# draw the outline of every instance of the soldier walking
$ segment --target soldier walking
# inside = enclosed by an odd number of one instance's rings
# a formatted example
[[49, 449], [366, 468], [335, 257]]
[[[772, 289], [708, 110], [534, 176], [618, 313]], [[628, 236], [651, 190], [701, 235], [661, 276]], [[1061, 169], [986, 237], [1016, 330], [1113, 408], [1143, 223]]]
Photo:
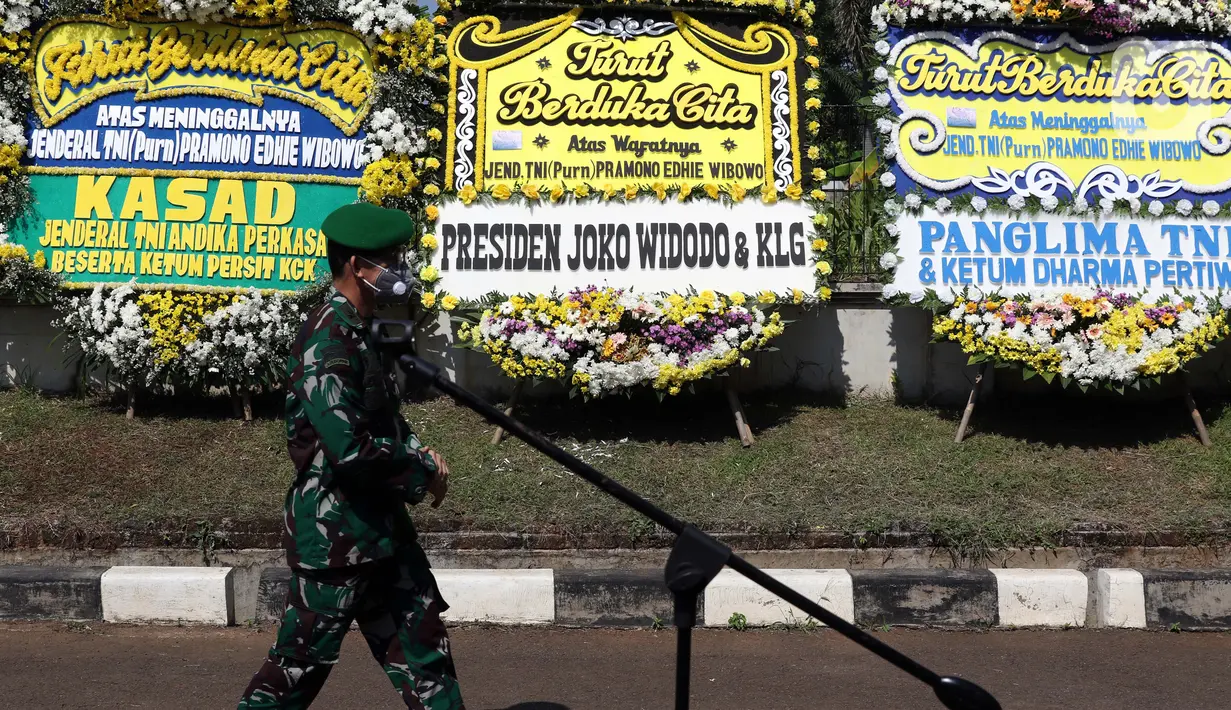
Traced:
[[396, 379], [382, 368], [369, 326], [376, 306], [406, 300], [410, 280], [401, 256], [416, 226], [406, 213], [365, 204], [351, 204], [334, 211], [322, 224], [335, 288], [328, 301], [311, 311], [293, 346], [287, 367], [286, 426], [289, 454], [297, 473], [285, 500], [284, 544], [292, 573], [288, 598], [276, 641], [246, 691], [238, 708], [307, 709], [319, 692], [339, 656], [342, 640], [354, 620], [408, 708], [427, 710], [464, 710], [441, 613], [447, 610], [405, 507], [431, 494], [437, 507], [447, 494], [448, 467], [440, 455], [421, 444], [400, 413]]

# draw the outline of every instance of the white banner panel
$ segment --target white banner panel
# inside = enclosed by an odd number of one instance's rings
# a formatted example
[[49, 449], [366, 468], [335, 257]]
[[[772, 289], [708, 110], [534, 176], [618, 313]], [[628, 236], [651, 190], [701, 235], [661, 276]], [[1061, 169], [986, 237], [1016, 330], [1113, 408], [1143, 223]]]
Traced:
[[930, 208], [917, 215], [903, 214], [896, 222], [900, 230], [898, 252], [901, 257], [890, 292], [919, 293], [931, 287], [944, 298], [970, 287], [975, 293], [1059, 293], [1078, 287], [1102, 287], [1118, 292], [1149, 295], [1215, 293], [1222, 289], [1231, 290], [1231, 220], [1173, 217], [1159, 218], [1114, 216], [1084, 219], [1072, 216], [978, 215], [941, 214]]
[[530, 206], [514, 204], [487, 205], [452, 203], [443, 207], [435, 230], [439, 246], [432, 258], [441, 275], [440, 289], [464, 298], [476, 298], [495, 291], [505, 294], [562, 292], [589, 285], [623, 287], [645, 292], [682, 292], [690, 288], [753, 293], [766, 289], [781, 294], [795, 287], [812, 294], [816, 287], [809, 235], [812, 211], [801, 203], [785, 201], [769, 206], [754, 198], [733, 207], [707, 201], [661, 203], [651, 198], [628, 204], [596, 202]]

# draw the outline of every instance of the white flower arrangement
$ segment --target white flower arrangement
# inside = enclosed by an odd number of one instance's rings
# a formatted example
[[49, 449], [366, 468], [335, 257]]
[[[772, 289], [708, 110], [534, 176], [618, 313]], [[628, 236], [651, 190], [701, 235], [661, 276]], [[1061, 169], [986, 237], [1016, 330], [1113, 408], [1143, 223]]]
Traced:
[[971, 201], [971, 206], [974, 211], [978, 213], [981, 213], [985, 211], [987, 207], [987, 200], [981, 196], [974, 196]]
[[12, 116], [20, 118], [20, 112], [0, 98], [0, 145], [17, 145], [25, 148], [28, 143], [22, 124], [12, 120]]
[[96, 286], [88, 296], [76, 296], [71, 299], [57, 324], [79, 345], [86, 356], [108, 365], [120, 380], [127, 385], [151, 385], [158, 380], [161, 370], [153, 365], [153, 352], [150, 344], [152, 333], [143, 321], [139, 307], [133, 298], [134, 284], [130, 283], [110, 290], [101, 285]]
[[876, 125], [879, 132], [886, 135], [892, 132], [895, 124], [895, 122], [887, 118], [882, 117], [876, 120]]
[[891, 95], [887, 92], [879, 92], [873, 96], [873, 102], [877, 107], [884, 108], [888, 107], [891, 103], [892, 99]]
[[1158, 200], [1153, 200], [1149, 203], [1148, 210], [1151, 215], [1157, 217], [1162, 215], [1165, 210], [1164, 204]]
[[[1201, 33], [1226, 34], [1231, 31], [1231, 12], [1224, 2], [1194, 2], [1190, 0], [1152, 0], [1130, 3], [1121, 3], [1114, 0], [1070, 0], [1064, 4], [1064, 12], [1077, 14], [1067, 22], [1076, 25], [1085, 20], [1097, 26], [1133, 31], [1146, 27], [1164, 29], [1187, 28]], [[987, 23], [1022, 24], [1027, 18], [1050, 23], [1052, 18], [1034, 15], [1032, 5], [1025, 6], [1030, 15], [1016, 13], [1012, 0], [895, 0], [878, 5], [873, 14], [873, 24], [885, 24], [887, 20], [903, 26], [913, 20], [925, 19], [931, 23], [966, 24], [975, 21]], [[1115, 25], [1105, 24], [1115, 20]]]
[[214, 22], [234, 14], [232, 0], [158, 0], [158, 4], [161, 9], [161, 15], [165, 18], [182, 21], [190, 20], [199, 23], [207, 23]]
[[1073, 211], [1077, 214], [1084, 214], [1089, 210], [1090, 206], [1088, 201], [1083, 197], [1078, 197], [1073, 202], [1071, 206]]
[[1025, 197], [1019, 194], [1014, 194], [1008, 198], [1007, 203], [1010, 209], [1017, 211], [1024, 209], [1026, 202]]
[[382, 159], [387, 153], [409, 155], [422, 152], [428, 144], [416, 126], [408, 126], [394, 109], [388, 108], [372, 113], [371, 126], [365, 145], [369, 158], [374, 161]]
[[887, 215], [892, 218], [899, 216], [902, 211], [902, 204], [891, 198], [884, 202], [884, 209]]
[[1190, 200], [1182, 199], [1176, 203], [1176, 209], [1179, 214], [1183, 216], [1187, 216], [1191, 214], [1194, 208], [1194, 204]]
[[880, 181], [883, 187], [892, 188], [896, 183], [896, 176], [891, 171], [887, 171], [881, 174]]
[[891, 47], [888, 41], [882, 39], [876, 42], [874, 49], [876, 53], [882, 56], [886, 56], [891, 52]]
[[42, 13], [39, 0], [6, 0], [5, 6], [0, 12], [0, 32], [7, 34], [17, 33], [28, 29], [34, 21], [40, 17]]
[[388, 33], [402, 32], [411, 27], [423, 12], [413, 0], [340, 0], [337, 7], [340, 11], [353, 19], [355, 28], [363, 33], [378, 36]]
[[1202, 203], [1202, 210], [1205, 215], [1211, 217], [1217, 216], [1221, 210], [1221, 207], [1217, 201], [1213, 200], [1207, 200]]
[[940, 197], [935, 201], [934, 206], [937, 211], [941, 213], [947, 212], [953, 204], [950, 199], [946, 197]]
[[1059, 205], [1059, 199], [1052, 195], [1046, 195], [1040, 198], [1040, 203], [1043, 209], [1048, 212], [1055, 212]]
[[887, 252], [881, 256], [879, 260], [879, 264], [882, 269], [889, 270], [893, 270], [898, 266], [899, 260], [898, 256], [895, 253]]
[[904, 198], [904, 204], [908, 209], [915, 210], [921, 206], [922, 200], [918, 194], [914, 193], [909, 193]]
[[745, 354], [762, 348], [785, 328], [777, 313], [767, 314], [743, 296], [724, 297], [709, 291], [693, 296], [641, 294], [616, 289], [591, 287], [572, 291], [560, 299], [513, 297], [484, 313], [477, 326], [464, 325], [458, 336], [461, 345], [485, 351], [506, 375], [517, 378], [532, 377], [569, 381], [588, 397], [601, 397], [644, 385], [675, 395], [684, 384], [713, 375], [735, 365], [748, 366]]
[[253, 289], [236, 301], [204, 317], [205, 326], [200, 336], [187, 346], [187, 359], [194, 374], [208, 374], [226, 384], [247, 387], [276, 378], [289, 353], [290, 347], [304, 316], [296, 305], [280, 294], [266, 296]]
[[887, 68], [883, 66], [875, 68], [873, 77], [875, 81], [882, 83], [887, 82], [889, 78], [889, 73]]
[[1063, 295], [1022, 301], [990, 297], [984, 300], [958, 298], [950, 311], [936, 317], [936, 336], [962, 343], [964, 351], [1000, 362], [1036, 369], [1048, 376], [1058, 375], [1086, 386], [1098, 384], [1127, 385], [1142, 377], [1173, 373], [1229, 334], [1225, 309], [1231, 304], [1228, 294], [1222, 294], [1221, 309], [1209, 310], [1210, 299], [1187, 301], [1147, 303], [1128, 295], [1078, 288]]

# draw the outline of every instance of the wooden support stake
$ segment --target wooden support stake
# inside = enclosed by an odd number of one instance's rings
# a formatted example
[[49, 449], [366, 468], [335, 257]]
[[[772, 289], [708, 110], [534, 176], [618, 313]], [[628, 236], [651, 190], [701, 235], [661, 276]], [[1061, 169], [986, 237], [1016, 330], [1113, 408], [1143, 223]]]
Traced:
[[955, 439], [955, 443], [960, 443], [964, 440], [969, 423], [972, 416], [981, 387], [986, 367], [986, 364], [981, 364], [959, 426]]
[[1186, 385], [1185, 390], [1185, 403], [1190, 413], [1197, 431], [1200, 440], [1203, 445], [1207, 447], [1212, 445], [1201, 415], [1195, 403], [1191, 390]]
[[753, 435], [747, 421], [739, 399], [734, 389], [727, 387], [726, 392], [729, 405], [734, 416], [737, 429], [743, 447], [747, 448], [752, 446], [755, 442]]
[[[519, 379], [516, 384], [504, 412], [507, 416], [511, 416], [521, 393], [523, 388], [524, 380]], [[500, 444], [505, 432], [502, 427], [497, 427], [491, 439], [491, 445], [496, 445]]]
[[253, 420], [251, 396], [249, 391], [245, 390], [241, 396], [244, 422], [249, 423]]
[[126, 419], [132, 420], [135, 415], [135, 405], [136, 393], [135, 386], [130, 385], [127, 389], [127, 402]]

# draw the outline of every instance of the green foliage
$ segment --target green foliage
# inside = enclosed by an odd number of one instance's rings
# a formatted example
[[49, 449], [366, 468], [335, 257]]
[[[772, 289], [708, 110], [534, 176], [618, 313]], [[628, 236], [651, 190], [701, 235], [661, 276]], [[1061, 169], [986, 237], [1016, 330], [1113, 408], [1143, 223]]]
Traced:
[[747, 617], [741, 613], [736, 612], [731, 614], [728, 620], [728, 627], [736, 631], [745, 631], [748, 627]]

